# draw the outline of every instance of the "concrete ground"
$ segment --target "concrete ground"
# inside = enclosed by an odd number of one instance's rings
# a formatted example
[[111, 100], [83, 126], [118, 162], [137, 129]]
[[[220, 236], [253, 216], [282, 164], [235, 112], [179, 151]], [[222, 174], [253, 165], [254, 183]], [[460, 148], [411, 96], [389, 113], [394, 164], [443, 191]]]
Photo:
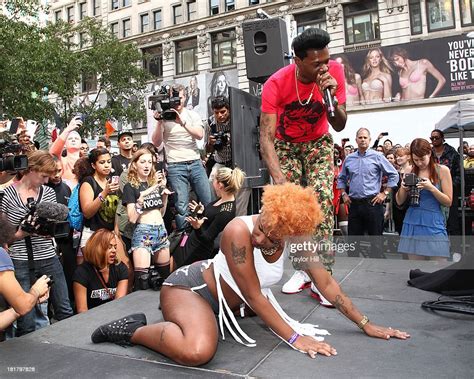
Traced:
[[[239, 320], [241, 327], [258, 342], [256, 348], [248, 348], [237, 343], [230, 336], [224, 341], [220, 340], [217, 353], [212, 361], [200, 368], [189, 368], [178, 365], [157, 353], [139, 346], [125, 348], [108, 343], [93, 345], [89, 336], [98, 325], [131, 313], [144, 312], [150, 323], [160, 321], [163, 317], [158, 309], [159, 293], [151, 291], [142, 291], [63, 321], [23, 337], [7, 341], [0, 345], [0, 377], [87, 378], [207, 377], [314, 378], [472, 378], [474, 370], [474, 317], [466, 315], [426, 311], [419, 306], [424, 301], [438, 298], [437, 294], [423, 291], [406, 286], [410, 268], [420, 268], [426, 271], [435, 271], [440, 268], [436, 263], [355, 258], [339, 258], [336, 262], [334, 276], [361, 311], [377, 324], [406, 330], [412, 335], [408, 341], [394, 340], [386, 341], [367, 337], [336, 310], [322, 307], [309, 296], [309, 289], [295, 295], [285, 295], [280, 292], [281, 285], [273, 287], [273, 291], [283, 308], [293, 318], [316, 324], [332, 333], [325, 340], [337, 349], [338, 355], [330, 358], [319, 356], [314, 360], [305, 355], [292, 350], [268, 330], [257, 317]], [[282, 283], [292, 275], [289, 262]]]

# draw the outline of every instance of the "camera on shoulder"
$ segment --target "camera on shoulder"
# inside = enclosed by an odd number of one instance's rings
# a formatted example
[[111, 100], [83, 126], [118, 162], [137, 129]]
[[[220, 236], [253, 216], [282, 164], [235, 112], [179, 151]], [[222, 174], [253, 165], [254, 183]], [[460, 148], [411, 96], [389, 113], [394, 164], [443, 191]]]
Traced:
[[178, 93], [180, 92], [168, 85], [162, 85], [158, 91], [153, 92], [153, 95], [148, 98], [148, 103], [149, 109], [160, 112], [160, 117], [157, 119], [161, 120], [174, 121], [176, 118], [176, 114], [173, 110], [181, 104], [181, 100]]
[[10, 134], [7, 132], [0, 132], [0, 171], [20, 171], [24, 170], [28, 168], [28, 160], [26, 155], [22, 154], [23, 145], [19, 144], [15, 135]]

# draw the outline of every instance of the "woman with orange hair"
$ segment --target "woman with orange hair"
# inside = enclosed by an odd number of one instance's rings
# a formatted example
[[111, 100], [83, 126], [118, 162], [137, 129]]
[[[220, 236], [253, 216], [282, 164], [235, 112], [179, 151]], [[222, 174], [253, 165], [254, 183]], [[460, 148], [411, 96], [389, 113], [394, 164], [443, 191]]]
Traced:
[[[315, 334], [329, 334], [309, 324], [301, 324], [286, 315], [268, 288], [282, 279], [285, 251], [291, 253], [296, 244], [290, 242], [295, 237], [302, 241], [312, 241], [315, 226], [321, 221], [322, 217], [316, 194], [309, 188], [304, 188], [287, 182], [281, 185], [267, 186], [262, 197], [262, 214], [234, 218], [225, 228], [221, 241], [221, 250], [213, 259], [194, 263], [180, 268], [170, 275], [165, 282], [161, 291], [160, 304], [165, 322], [146, 326], [146, 317], [142, 313], [130, 315], [102, 326], [95, 330], [91, 337], [94, 343], [109, 342], [120, 344], [140, 344], [165, 355], [180, 364], [192, 366], [201, 365], [211, 360], [217, 350], [219, 327], [223, 335], [224, 323], [236, 341], [247, 346], [255, 346], [256, 342], [241, 329], [234, 316], [235, 311], [245, 312], [245, 304], [249, 306], [275, 334], [293, 348], [314, 358], [319, 353], [327, 356], [336, 355], [336, 350]], [[391, 336], [403, 339], [410, 337], [407, 333], [374, 325], [358, 311], [324, 267], [309, 254], [303, 254], [300, 258], [313, 258], [315, 262], [306, 266], [306, 270], [323, 294], [346, 316], [360, 327], [367, 335], [387, 339]]]
[[106, 229], [99, 229], [89, 238], [83, 250], [84, 258], [84, 263], [78, 266], [73, 277], [73, 288], [75, 299], [77, 312], [81, 313], [110, 301], [123, 297], [127, 294], [128, 278], [128, 273], [126, 265], [121, 262], [117, 254], [117, 241], [115, 233]]
[[[449, 242], [445, 222], [445, 217], [442, 211], [442, 206], [450, 208], [452, 200], [452, 182], [450, 170], [447, 166], [436, 164], [433, 155], [430, 144], [426, 139], [418, 138], [411, 143], [410, 152], [413, 165], [411, 172], [405, 172], [402, 184], [396, 195], [396, 204], [401, 205], [408, 201], [409, 206], [404, 219], [398, 251], [403, 254], [407, 254], [409, 259], [423, 260], [427, 259], [446, 260], [450, 254]], [[409, 182], [417, 182], [408, 187]]]

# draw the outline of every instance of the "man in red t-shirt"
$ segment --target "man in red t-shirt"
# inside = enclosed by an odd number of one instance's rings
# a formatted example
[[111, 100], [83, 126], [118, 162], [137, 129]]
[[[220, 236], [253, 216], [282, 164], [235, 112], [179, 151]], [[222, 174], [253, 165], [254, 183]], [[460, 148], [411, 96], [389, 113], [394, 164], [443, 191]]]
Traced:
[[[264, 85], [262, 96], [260, 135], [261, 152], [274, 182], [278, 184], [288, 181], [300, 184], [303, 177], [318, 194], [324, 218], [317, 232], [318, 239], [330, 240], [333, 230], [332, 186], [333, 182], [333, 141], [329, 129], [328, 121], [336, 131], [343, 131], [347, 118], [345, 107], [345, 89], [344, 70], [342, 65], [330, 59], [328, 48], [330, 37], [326, 31], [320, 29], [308, 28], [293, 40], [292, 47], [295, 56], [294, 63], [283, 68], [272, 75]], [[283, 287], [282, 291], [286, 293], [298, 293], [310, 283], [310, 279], [303, 271], [298, 271]], [[319, 259], [330, 273], [334, 258], [332, 249], [318, 249]], [[323, 99], [323, 91], [328, 87], [335, 101], [334, 117], [330, 117]], [[313, 293], [318, 290], [314, 286]]]

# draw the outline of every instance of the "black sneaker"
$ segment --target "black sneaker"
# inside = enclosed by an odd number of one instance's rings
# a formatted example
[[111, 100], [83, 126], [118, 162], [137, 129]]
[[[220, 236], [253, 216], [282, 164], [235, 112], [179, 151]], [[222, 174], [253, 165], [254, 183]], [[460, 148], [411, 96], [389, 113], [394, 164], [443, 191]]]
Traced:
[[130, 340], [135, 331], [140, 327], [147, 325], [146, 315], [142, 313], [133, 314], [101, 326], [95, 330], [91, 336], [92, 343], [112, 342], [122, 346], [131, 344]]

